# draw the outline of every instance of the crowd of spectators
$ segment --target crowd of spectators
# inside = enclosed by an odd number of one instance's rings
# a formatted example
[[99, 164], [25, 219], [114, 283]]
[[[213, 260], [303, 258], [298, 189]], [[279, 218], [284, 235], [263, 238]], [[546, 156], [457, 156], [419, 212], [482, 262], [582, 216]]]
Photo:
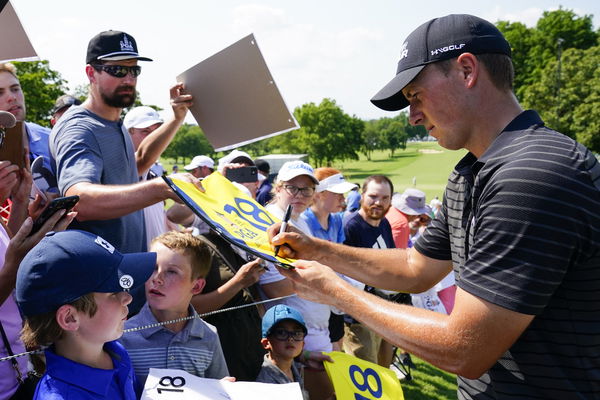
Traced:
[[[158, 160], [178, 130], [193, 100], [178, 83], [170, 89], [173, 116], [165, 120], [155, 109], [145, 106], [131, 108], [121, 119], [123, 109], [133, 106], [137, 77], [142, 71], [137, 61], [152, 61], [138, 53], [136, 40], [125, 32], [105, 31], [90, 40], [86, 58], [86, 73], [90, 82], [89, 97], [82, 101], [70, 95], [60, 96], [50, 113], [52, 130], [26, 122], [24, 134], [28, 139], [25, 151], [29, 163], [39, 157], [43, 159], [45, 186], [41, 192], [27, 168], [20, 169], [8, 161], [0, 162], [2, 201], [10, 204], [10, 217], [2, 226], [2, 299], [3, 355], [11, 355], [46, 346], [45, 361], [34, 367], [25, 356], [3, 363], [2, 398], [32, 398], [40, 372], [46, 372], [37, 387], [37, 399], [54, 392], [82, 396], [95, 391], [125, 398], [139, 396], [150, 367], [182, 369], [201, 377], [270, 382], [274, 365], [293, 381], [302, 382], [305, 398], [333, 398], [333, 388], [322, 366], [322, 352], [341, 349], [344, 334], [343, 316], [331, 311], [330, 307], [293, 296], [258, 307], [251, 304], [259, 300], [293, 295], [290, 284], [276, 269], [225, 241], [187, 207], [177, 202], [165, 210], [165, 199], [176, 199], [160, 178], [166, 172]], [[255, 181], [233, 182], [243, 193], [262, 203], [274, 215], [281, 218], [287, 206], [292, 206], [291, 223], [308, 233], [339, 242], [345, 241], [342, 219], [346, 208], [344, 194], [357, 187], [345, 181], [340, 171], [330, 168], [314, 169], [302, 161], [285, 163], [272, 183], [269, 163], [236, 149], [216, 162], [206, 155], [198, 155], [183, 167], [186, 173], [171, 175], [196, 184], [216, 170], [225, 175], [227, 170], [255, 166], [257, 173]], [[305, 330], [294, 358], [309, 366], [304, 369], [282, 361], [277, 341], [296, 343], [300, 334], [286, 336], [277, 330], [261, 328], [261, 314], [285, 306]], [[1, 63], [0, 74], [3, 130], [25, 119], [25, 100], [13, 65]], [[73, 211], [56, 213], [39, 232], [28, 236], [32, 221], [51, 200], [59, 195], [80, 197]], [[43, 283], [62, 279], [80, 267], [74, 275], [89, 273], [85, 285], [75, 279], [65, 279], [50, 292], [39, 289]], [[99, 377], [112, 364], [123, 376], [116, 381]], [[199, 319], [190, 317], [233, 306], [249, 306]], [[90, 367], [91, 374], [84, 380], [77, 374], [63, 375], [66, 367], [79, 371]], [[130, 318], [124, 321], [105, 315], [111, 310], [121, 309]], [[137, 260], [139, 265], [125, 265], [117, 260]], [[157, 327], [140, 330], [136, 327], [158, 323]], [[89, 280], [103, 275], [104, 283]], [[106, 271], [101, 271], [100, 261], [106, 263]], [[121, 336], [124, 327], [133, 331]], [[172, 319], [180, 322], [159, 325]], [[25, 324], [23, 341], [19, 333]]]
[[[145, 106], [131, 108], [121, 122], [121, 110], [133, 103], [137, 60], [151, 61], [138, 55], [134, 39], [123, 32], [101, 32], [89, 44], [86, 72], [91, 82], [90, 97], [83, 102], [69, 95], [61, 96], [51, 112], [53, 131], [39, 127], [47, 149], [27, 155], [30, 162], [40, 155], [49, 159], [51, 181], [46, 187], [58, 189], [37, 195], [29, 172], [5, 161], [0, 162], [2, 201], [11, 200], [9, 224], [2, 224], [3, 280], [2, 328], [9, 342], [3, 345], [5, 356], [45, 346], [46, 365], [38, 362], [38, 372], [46, 372], [37, 387], [38, 399], [55, 391], [85, 396], [86, 391], [103, 391], [126, 398], [139, 396], [150, 367], [181, 369], [201, 377], [269, 382], [300, 381], [305, 398], [333, 398], [333, 388], [323, 368], [324, 352], [344, 349], [344, 316], [329, 307], [293, 296], [262, 307], [250, 306], [257, 300], [293, 295], [289, 282], [273, 267], [225, 241], [185, 205], [177, 203], [165, 210], [166, 193], [156, 179], [167, 173], [157, 159], [175, 135], [192, 99], [181, 93], [181, 84], [170, 89], [174, 116], [166, 122], [155, 109]], [[214, 159], [204, 155], [195, 156], [184, 168], [186, 174], [173, 175], [195, 183], [217, 171], [256, 166], [256, 181], [232, 183], [245, 194], [263, 203], [274, 216], [282, 218], [286, 208], [292, 206], [291, 224], [312, 235], [339, 243], [345, 242], [344, 216], [359, 214], [346, 205], [345, 193], [355, 193], [358, 185], [347, 182], [340, 171], [332, 168], [314, 168], [302, 161], [284, 163], [272, 183], [269, 163], [236, 150], [220, 158], [216, 169]], [[115, 307], [127, 307], [125, 328], [156, 326], [120, 335], [121, 323], [94, 334], [95, 347], [88, 346], [75, 332], [84, 333], [84, 324], [68, 325], [68, 317], [74, 314], [92, 320], [99, 318], [98, 308], [106, 307], [104, 296], [116, 285], [79, 284], [71, 297], [58, 294], [71, 280], [60, 283], [51, 294], [39, 290], [40, 282], [60, 279], [95, 256], [110, 266], [116, 255], [141, 262], [128, 276], [144, 276], [145, 286], [136, 280], [115, 302]], [[4, 398], [32, 398], [38, 379], [26, 356], [0, 364], [5, 371], [2, 390]], [[71, 213], [58, 212], [36, 235], [26, 236], [32, 220], [58, 194], [80, 196], [80, 202]], [[91, 367], [92, 371], [110, 366], [110, 361], [128, 377], [124, 382], [105, 382], [108, 388], [73, 375], [65, 377], [61, 369]], [[3, 120], [3, 129], [12, 125], [12, 115], [24, 119], [24, 99], [13, 67], [5, 63], [1, 74], [14, 94]], [[129, 199], [112, 210], [100, 203], [113, 203], [123, 196], [119, 191], [142, 190], [154, 199]], [[282, 359], [279, 342], [295, 344], [295, 356]], [[251, 305], [200, 319], [184, 319], [224, 308]], [[119, 38], [133, 46], [121, 52], [110, 51]], [[107, 279], [117, 281], [128, 270], [121, 264], [116, 277], [105, 271]], [[133, 368], [129, 373], [123, 361], [118, 366], [114, 358], [126, 356]], [[265, 323], [274, 311], [278, 316], [267, 329]], [[70, 255], [68, 246], [82, 249], [76, 256]], [[25, 316], [25, 344], [19, 337]], [[184, 321], [159, 326], [153, 324], [179, 319]], [[347, 199], [360, 205], [361, 194]], [[70, 346], [85, 351], [83, 356], [74, 354]], [[89, 325], [97, 329], [99, 323], [112, 324], [104, 319]], [[41, 293], [47, 300], [43, 308], [39, 305]], [[293, 334], [293, 321], [303, 329]], [[49, 256], [32, 258], [42, 250]], [[90, 262], [89, 273], [100, 265]], [[16, 284], [17, 270], [24, 278]], [[53, 326], [53, 336], [43, 332]], [[155, 254], [154, 258], [143, 258], [143, 254]], [[55, 234], [42, 239], [51, 229]], [[281, 312], [294, 316], [282, 318]]]
[[[399, 353], [401, 362], [413, 366], [407, 350], [414, 349], [454, 368], [441, 346], [418, 345], [414, 326], [436, 327], [454, 338], [463, 327], [444, 323], [468, 314], [463, 323], [486, 338], [503, 320], [512, 321], [509, 338], [494, 346], [495, 356], [476, 355], [479, 375], [457, 365], [463, 392], [478, 395], [496, 383], [508, 391], [529, 394], [544, 390], [536, 379], [536, 385], [509, 383], [501, 365], [488, 369], [503, 354], [531, 365], [522, 343], [511, 356], [509, 350], [522, 333], [543, 353], [564, 361], [561, 350], [550, 346], [543, 327], [532, 321], [537, 314], [552, 322], [564, 317], [563, 306], [549, 300], [548, 309], [540, 305], [554, 290], [531, 289], [534, 285], [558, 286], [562, 297], [573, 295], [561, 285], [545, 282], [545, 264], [533, 278], [523, 272], [518, 280], [534, 282], [522, 292], [503, 302], [511, 284], [500, 278], [543, 257], [537, 247], [515, 255], [516, 240], [539, 240], [558, 230], [539, 223], [526, 225], [539, 235], [502, 229], [507, 220], [512, 228], [518, 216], [508, 215], [495, 198], [507, 196], [517, 212], [534, 213], [518, 198], [516, 167], [504, 169], [505, 181], [483, 163], [521, 162], [512, 154], [519, 146], [490, 145], [499, 156], [475, 159], [487, 149], [474, 146], [452, 175], [443, 203], [436, 196], [428, 205], [424, 192], [411, 187], [397, 194], [388, 176], [370, 175], [359, 185], [346, 181], [342, 171], [328, 167], [315, 169], [303, 160], [284, 163], [273, 180], [269, 163], [236, 149], [215, 161], [207, 155], [197, 155], [179, 172], [175, 165], [171, 176], [198, 186], [215, 171], [229, 178], [241, 195], [254, 200], [279, 220], [289, 214], [290, 230], [273, 239], [285, 255], [332, 263], [333, 270], [315, 261], [298, 261], [296, 270], [282, 270], [227, 242], [180, 200], [161, 177], [167, 173], [158, 161], [177, 132], [194, 100], [180, 82], [168, 89], [173, 116], [164, 118], [150, 106], [135, 107], [137, 78], [150, 58], [140, 55], [134, 38], [123, 31], [104, 31], [90, 39], [85, 60], [90, 94], [82, 101], [70, 95], [60, 96], [50, 113], [52, 130], [26, 121], [25, 99], [14, 66], [0, 63], [0, 131], [23, 122], [25, 168], [0, 159], [0, 200], [8, 214], [0, 223], [0, 357], [43, 348], [45, 356], [27, 355], [0, 362], [0, 399], [86, 398], [139, 399], [150, 368], [179, 369], [200, 377], [273, 383], [299, 382], [305, 399], [335, 399], [334, 389], [322, 363], [332, 360], [324, 353], [337, 349], [388, 368]], [[474, 55], [463, 51], [455, 62], [441, 65], [439, 71], [419, 64], [415, 75], [401, 74], [373, 101], [383, 108], [418, 106], [430, 87], [441, 81], [483, 73], [479, 90], [495, 94], [514, 118], [501, 139], [518, 141], [510, 134], [544, 126], [534, 112], [522, 112], [511, 93], [493, 85]], [[586, 198], [585, 208], [596, 207], [598, 164], [583, 148], [549, 130], [542, 139], [526, 137], [540, 161], [550, 145], [538, 145], [544, 139], [561, 143], [557, 159], [577, 160], [570, 170], [557, 161], [551, 166], [565, 173], [561, 198], [574, 193]], [[452, 29], [475, 25], [474, 37], [485, 31], [499, 63], [511, 54], [502, 35], [486, 21], [470, 16], [450, 16]], [[597, 244], [571, 219], [574, 231], [560, 237], [577, 240], [582, 253], [592, 254], [587, 260], [571, 263], [579, 283], [587, 270], [597, 275]], [[75, 196], [79, 199], [73, 210], [59, 210], [34, 233], [33, 222], [56, 196]], [[501, 260], [512, 265], [500, 271], [492, 286], [501, 293], [488, 293], [490, 265]], [[574, 361], [564, 368], [597, 374], [597, 365], [579, 365]], [[486, 193], [480, 180], [472, 190], [469, 185], [484, 175], [495, 189]], [[560, 339], [570, 343], [570, 322], [560, 326]], [[197, 315], [231, 307], [235, 309], [201, 318]], [[411, 121], [418, 125], [423, 117], [415, 110]], [[466, 343], [485, 346], [479, 336]], [[542, 168], [525, 168], [533, 176]], [[563, 274], [551, 271], [556, 282]], [[459, 290], [454, 278], [464, 279]], [[567, 259], [564, 250], [554, 258]], [[426, 35], [440, 33], [428, 27]], [[176, 202], [166, 210], [167, 199]], [[577, 299], [590, 299], [582, 292]], [[416, 282], [422, 273], [425, 283]]]

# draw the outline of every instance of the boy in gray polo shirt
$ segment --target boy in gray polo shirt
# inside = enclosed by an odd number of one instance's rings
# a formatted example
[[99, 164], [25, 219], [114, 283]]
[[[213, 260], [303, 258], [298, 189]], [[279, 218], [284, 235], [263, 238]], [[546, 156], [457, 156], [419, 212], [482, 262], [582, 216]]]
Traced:
[[219, 379], [229, 375], [217, 332], [215, 327], [198, 318], [196, 312], [190, 304], [192, 296], [201, 292], [205, 284], [205, 277], [210, 267], [210, 253], [205, 244], [199, 239], [189, 234], [178, 232], [168, 232], [157, 237], [151, 244], [151, 250], [157, 253], [157, 262], [155, 270], [145, 285], [147, 302], [138, 314], [127, 321], [125, 327], [129, 329], [190, 316], [196, 316], [196, 318], [166, 325], [125, 333], [121, 341], [129, 354], [138, 380], [143, 386], [150, 368], [179, 369], [200, 377]]

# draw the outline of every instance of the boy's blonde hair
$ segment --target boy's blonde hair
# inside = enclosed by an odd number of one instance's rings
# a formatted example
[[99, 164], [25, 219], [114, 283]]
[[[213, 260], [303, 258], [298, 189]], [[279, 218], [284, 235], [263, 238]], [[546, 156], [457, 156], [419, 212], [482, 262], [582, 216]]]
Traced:
[[17, 75], [17, 71], [15, 66], [13, 64], [9, 63], [0, 63], [0, 72], [7, 72], [14, 76], [14, 77], [18, 79]]
[[208, 246], [200, 239], [188, 233], [174, 231], [170, 231], [159, 236], [152, 240], [152, 244], [159, 243], [172, 250], [181, 252], [189, 257], [192, 271], [192, 279], [205, 278], [210, 270], [211, 262], [211, 255]]
[[[64, 331], [58, 324], [56, 320], [56, 310], [45, 313], [26, 317], [21, 334], [21, 339], [27, 348], [36, 348], [40, 346], [47, 346], [59, 340], [63, 336]], [[70, 303], [76, 310], [83, 312], [93, 317], [97, 311], [97, 305], [94, 298], [93, 293], [89, 293]]]

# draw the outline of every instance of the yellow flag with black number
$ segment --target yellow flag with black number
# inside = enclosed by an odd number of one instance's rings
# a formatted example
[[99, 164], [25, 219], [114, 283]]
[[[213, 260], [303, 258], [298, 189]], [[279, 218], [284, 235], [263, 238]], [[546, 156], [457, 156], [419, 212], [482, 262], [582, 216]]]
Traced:
[[367, 361], [362, 360], [348, 354], [334, 351], [327, 353], [335, 362], [325, 362], [324, 365], [328, 375], [333, 384], [337, 399], [352, 400], [403, 400], [404, 398], [402, 389], [399, 381], [395, 373], [389, 369]]
[[271, 214], [253, 199], [234, 185], [226, 178], [217, 171], [202, 180], [204, 192], [200, 191], [194, 184], [167, 177], [163, 178], [171, 188], [191, 210], [227, 241], [253, 255], [283, 266], [289, 266], [294, 260], [274, 256], [266, 230], [279, 219]]

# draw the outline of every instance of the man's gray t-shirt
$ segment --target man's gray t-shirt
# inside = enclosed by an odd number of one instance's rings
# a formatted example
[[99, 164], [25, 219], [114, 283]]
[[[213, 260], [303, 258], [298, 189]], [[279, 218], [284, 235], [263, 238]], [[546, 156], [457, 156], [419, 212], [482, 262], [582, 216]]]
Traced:
[[[85, 182], [107, 185], [125, 185], [139, 182], [134, 150], [131, 139], [121, 121], [109, 121], [80, 106], [72, 106], [61, 118], [52, 131], [50, 139], [50, 147], [52, 162], [55, 167], [60, 192], [63, 196], [68, 189], [76, 183]], [[146, 251], [145, 229], [143, 211], [140, 210], [121, 217], [107, 220], [75, 221], [71, 224], [70, 228], [88, 231], [103, 237], [123, 253]]]

